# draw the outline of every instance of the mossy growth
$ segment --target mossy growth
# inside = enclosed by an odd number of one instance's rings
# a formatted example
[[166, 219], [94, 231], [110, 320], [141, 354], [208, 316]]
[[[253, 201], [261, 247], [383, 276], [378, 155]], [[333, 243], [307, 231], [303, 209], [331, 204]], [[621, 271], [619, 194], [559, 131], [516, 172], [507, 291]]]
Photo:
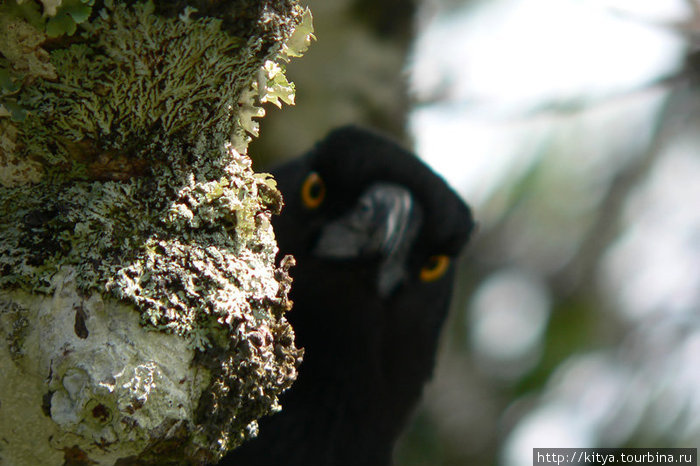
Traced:
[[95, 293], [132, 304], [146, 327], [182, 336], [198, 354], [196, 360], [213, 374], [200, 404], [199, 443], [216, 452], [212, 458], [239, 444], [255, 430], [255, 419], [277, 408], [277, 395], [292, 384], [301, 356], [284, 315], [290, 306], [287, 296], [291, 281], [286, 273], [291, 261], [275, 266], [276, 245], [269, 217], [280, 210], [282, 201], [271, 177], [253, 172], [245, 152], [251, 136], [258, 133], [253, 117], [263, 116], [262, 101], [293, 103], [294, 87], [285, 80], [283, 62], [302, 53], [311, 38], [311, 15], [293, 0], [184, 1], [48, 0], [0, 0], [0, 195], [0, 293], [11, 298], [13, 292], [52, 295], [56, 276], [67, 267], [75, 271], [75, 284], [85, 296]]
[[[16, 5], [17, 0], [6, 0], [0, 8], [0, 24], [7, 33], [0, 41], [0, 111], [3, 137], [1, 154], [6, 168], [18, 167], [13, 171], [6, 170], [0, 181], [5, 186], [39, 179], [42, 175], [66, 180], [75, 179], [123, 180], [141, 174], [155, 163], [169, 163], [162, 148], [174, 140], [194, 142], [198, 135], [212, 133], [227, 140], [233, 136], [238, 150], [244, 149], [245, 131], [255, 132], [246, 108], [255, 98], [250, 93], [251, 84], [257, 81], [266, 61], [280, 57], [284, 40], [305, 15], [293, 1], [261, 1], [253, 8], [246, 2], [226, 2], [228, 8], [215, 12], [223, 17], [201, 17], [193, 7], [183, 6], [178, 16], [158, 16], [158, 4], [150, 1], [141, 3], [105, 1], [102, 8], [92, 7], [93, 19], [80, 23], [78, 33], [51, 38], [18, 15], [31, 1]], [[248, 18], [252, 12], [243, 13], [235, 8], [239, 3], [260, 16], [235, 27], [234, 18]], [[239, 29], [246, 35], [232, 35], [231, 31]]]

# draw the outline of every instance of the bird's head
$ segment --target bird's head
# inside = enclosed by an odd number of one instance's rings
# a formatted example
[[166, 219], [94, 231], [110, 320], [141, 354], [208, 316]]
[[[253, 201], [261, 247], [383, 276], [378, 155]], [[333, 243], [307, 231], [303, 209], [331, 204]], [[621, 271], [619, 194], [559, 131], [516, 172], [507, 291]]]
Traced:
[[284, 235], [277, 234], [281, 252], [294, 254], [302, 268], [305, 261], [332, 263], [365, 280], [365, 285], [375, 291], [378, 299], [389, 299], [404, 286], [427, 286], [431, 283], [450, 279], [454, 259], [468, 239], [473, 227], [470, 210], [452, 190], [418, 158], [386, 138], [356, 127], [344, 127], [333, 132], [306, 155], [278, 170], [275, 174], [284, 197], [287, 211], [277, 222]]

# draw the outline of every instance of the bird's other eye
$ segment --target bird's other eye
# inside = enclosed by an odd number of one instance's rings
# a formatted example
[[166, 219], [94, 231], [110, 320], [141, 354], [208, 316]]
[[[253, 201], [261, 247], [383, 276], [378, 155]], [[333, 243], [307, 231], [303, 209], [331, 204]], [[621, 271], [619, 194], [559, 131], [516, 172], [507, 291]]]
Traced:
[[325, 183], [318, 173], [312, 171], [305, 179], [301, 188], [301, 195], [304, 206], [309, 209], [315, 209], [319, 207], [325, 198], [326, 192]]
[[434, 255], [429, 258], [420, 270], [420, 280], [424, 282], [430, 282], [435, 281], [442, 277], [448, 269], [450, 264], [450, 258], [445, 255]]

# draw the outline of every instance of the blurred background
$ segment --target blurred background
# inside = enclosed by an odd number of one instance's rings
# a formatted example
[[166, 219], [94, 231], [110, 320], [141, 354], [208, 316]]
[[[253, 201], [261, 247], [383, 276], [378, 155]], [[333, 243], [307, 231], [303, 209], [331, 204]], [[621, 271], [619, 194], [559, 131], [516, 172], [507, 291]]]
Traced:
[[289, 64], [288, 74], [297, 86], [297, 106], [278, 111], [273, 107], [261, 124], [261, 138], [250, 146], [258, 168], [305, 151], [331, 128], [351, 121], [384, 130], [411, 147], [458, 191], [474, 209], [480, 229], [462, 260], [453, 308], [445, 330], [435, 377], [426, 390], [424, 401], [396, 450], [397, 466], [460, 465], [531, 465], [533, 447], [700, 447], [700, 111], [700, 58], [700, 3], [690, 0], [311, 0], [317, 39], [305, 57]]

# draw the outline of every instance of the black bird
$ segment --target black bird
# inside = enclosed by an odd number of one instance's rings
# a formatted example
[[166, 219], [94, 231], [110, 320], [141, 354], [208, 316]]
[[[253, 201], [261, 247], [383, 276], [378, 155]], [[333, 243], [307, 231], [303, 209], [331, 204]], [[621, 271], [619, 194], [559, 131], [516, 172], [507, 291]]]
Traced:
[[297, 344], [306, 349], [298, 380], [282, 398], [282, 412], [261, 420], [259, 436], [228, 455], [221, 464], [240, 466], [375, 466], [390, 465], [394, 442], [420, 398], [422, 388], [433, 369], [438, 337], [449, 306], [454, 273], [454, 259], [467, 241], [474, 226], [469, 209], [451, 189], [419, 159], [389, 139], [353, 126], [336, 130], [304, 156], [273, 171], [286, 204], [281, 215], [273, 222], [281, 254], [294, 254], [297, 265], [291, 269], [293, 310], [287, 315], [296, 332]]

